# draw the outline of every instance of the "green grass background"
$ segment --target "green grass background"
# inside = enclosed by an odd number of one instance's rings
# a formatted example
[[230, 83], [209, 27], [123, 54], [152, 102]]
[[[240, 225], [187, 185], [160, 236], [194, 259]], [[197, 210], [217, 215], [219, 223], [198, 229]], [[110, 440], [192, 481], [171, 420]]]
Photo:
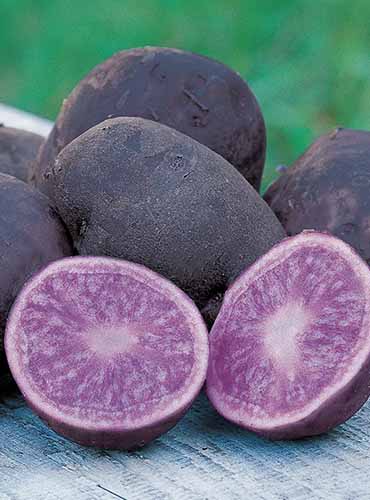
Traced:
[[268, 153], [264, 179], [264, 187], [274, 178], [276, 164], [289, 164], [303, 151], [316, 136], [336, 126], [370, 129], [370, 0], [319, 0], [315, 1], [271, 0], [89, 0], [0, 0], [0, 101], [54, 119], [62, 102], [76, 83], [95, 65], [116, 51], [134, 46], [153, 45], [171, 46], [198, 52], [219, 59], [241, 73], [251, 86], [259, 101], [265, 117], [268, 133]]

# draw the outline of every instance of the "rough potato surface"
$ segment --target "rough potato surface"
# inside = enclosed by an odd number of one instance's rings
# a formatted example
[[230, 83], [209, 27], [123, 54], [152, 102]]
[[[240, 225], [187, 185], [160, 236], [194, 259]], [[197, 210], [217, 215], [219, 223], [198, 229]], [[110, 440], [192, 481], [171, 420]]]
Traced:
[[11, 175], [26, 182], [30, 179], [32, 169], [41, 145], [44, 142], [44, 138], [36, 134], [23, 130], [6, 127], [0, 124], [0, 172]]
[[197, 142], [171, 128], [140, 118], [116, 118], [104, 122], [88, 131], [67, 146], [59, 155], [54, 166], [46, 175], [48, 186], [58, 211], [71, 233], [77, 252], [84, 255], [102, 255], [118, 257], [143, 264], [170, 279], [192, 297], [209, 322], [214, 317], [226, 288], [239, 273], [284, 236], [284, 231], [271, 210], [244, 178], [223, 158]]
[[64, 103], [54, 128], [40, 153], [38, 168], [35, 173], [35, 183], [41, 190], [47, 190], [43, 175], [62, 148], [87, 130], [108, 118], [122, 116], [137, 116], [163, 123], [188, 135], [221, 155], [236, 167], [249, 182], [258, 190], [260, 186], [265, 157], [266, 135], [263, 117], [256, 99], [248, 86], [239, 75], [223, 64], [199, 55], [170, 48], [147, 47], [119, 52], [93, 69], [76, 87]]
[[306, 229], [313, 229], [330, 232], [352, 246], [370, 264], [370, 205], [369, 198], [370, 176], [370, 132], [346, 129], [337, 129], [332, 132], [317, 139], [310, 147], [267, 191], [264, 197], [279, 219], [289, 235], [295, 235]]

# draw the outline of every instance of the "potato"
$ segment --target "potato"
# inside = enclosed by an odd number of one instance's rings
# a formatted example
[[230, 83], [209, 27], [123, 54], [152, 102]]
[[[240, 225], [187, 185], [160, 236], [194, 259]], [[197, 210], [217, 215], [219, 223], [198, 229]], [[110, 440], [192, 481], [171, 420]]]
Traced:
[[39, 150], [40, 146], [44, 142], [44, 138], [36, 134], [28, 132], [23, 130], [11, 128], [0, 125], [0, 172], [11, 175], [26, 182], [31, 178], [31, 172]]
[[56, 432], [83, 445], [117, 449], [134, 449], [142, 446], [172, 428], [189, 408], [204, 384], [208, 361], [208, 332], [200, 314], [192, 301], [172, 283], [147, 268], [122, 260], [98, 257], [73, 257], [54, 262], [30, 280], [22, 290], [13, 308], [8, 322], [5, 339], [7, 358], [13, 375], [27, 402]]
[[55, 205], [71, 234], [77, 252], [84, 255], [102, 255], [121, 258], [145, 265], [171, 280], [191, 296], [209, 322], [214, 319], [225, 289], [239, 273], [283, 237], [285, 233], [273, 213], [247, 181], [223, 158], [194, 140], [166, 126], [144, 119], [127, 117], [107, 120], [81, 135], [62, 150], [53, 167], [46, 174], [47, 186]]
[[350, 129], [336, 129], [332, 133], [321, 136], [309, 148], [267, 191], [264, 197], [279, 219], [289, 235], [299, 234], [303, 229], [313, 229], [329, 232], [349, 243], [370, 264], [370, 208], [369, 197], [370, 175], [370, 132]]
[[239, 425], [269, 438], [278, 439], [293, 439], [324, 433], [347, 420], [364, 404], [370, 393], [370, 269], [349, 245], [330, 235], [312, 231], [304, 231], [299, 235], [286, 239], [277, 245], [242, 274], [228, 290], [220, 312], [210, 334], [210, 358], [207, 379], [207, 393], [215, 408], [226, 418]]
[[44, 173], [53, 162], [60, 150], [88, 129], [108, 118], [122, 116], [137, 116], [163, 123], [190, 136], [218, 153], [235, 166], [255, 188], [259, 190], [265, 158], [266, 138], [264, 121], [258, 104], [252, 92], [239, 75], [226, 66], [214, 60], [195, 54], [174, 49], [154, 47], [147, 47], [119, 52], [93, 69], [76, 87], [64, 103], [53, 130], [41, 151], [34, 181], [41, 190], [45, 191]]

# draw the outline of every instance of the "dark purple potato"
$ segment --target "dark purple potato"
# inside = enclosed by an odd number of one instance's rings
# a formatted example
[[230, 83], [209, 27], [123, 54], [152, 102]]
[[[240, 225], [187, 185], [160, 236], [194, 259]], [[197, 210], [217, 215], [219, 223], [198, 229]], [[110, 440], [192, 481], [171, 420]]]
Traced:
[[108, 120], [89, 130], [65, 147], [58, 157], [53, 168], [46, 173], [48, 186], [58, 211], [71, 233], [77, 252], [84, 255], [103, 255], [121, 258], [145, 265], [173, 281], [194, 300], [208, 321], [214, 319], [225, 289], [243, 269], [284, 237], [284, 231], [271, 210], [244, 178], [223, 158], [199, 143], [173, 129], [148, 120], [127, 117]]
[[215, 407], [224, 417], [241, 426], [270, 438], [279, 439], [291, 439], [320, 434], [347, 420], [363, 405], [370, 393], [370, 271], [361, 258], [346, 244], [333, 236], [306, 230], [300, 235], [286, 239], [275, 247], [241, 275], [226, 293], [220, 313], [210, 334], [210, 356], [207, 384], [208, 396]]
[[41, 150], [35, 180], [37, 187], [47, 192], [44, 175], [63, 147], [87, 130], [108, 118], [122, 116], [136, 116], [157, 121], [180, 131], [217, 152], [236, 167], [255, 188], [259, 189], [265, 160], [266, 136], [264, 121], [256, 99], [248, 86], [237, 73], [217, 61], [195, 54], [174, 49], [154, 47], [147, 47], [119, 52], [92, 70], [77, 86], [65, 101], [52, 133]]
[[41, 193], [23, 182], [5, 174], [0, 174], [0, 257], [1, 261], [0, 282], [0, 375], [6, 371], [6, 364], [3, 348], [3, 335], [9, 310], [20, 289], [29, 277], [51, 261], [71, 255], [72, 247], [69, 237], [59, 217], [51, 207], [48, 199]]
[[73, 257], [52, 263], [25, 285], [12, 309], [6, 331], [5, 344], [7, 357], [12, 374], [29, 405], [58, 433], [81, 444], [103, 448], [130, 449], [142, 446], [172, 428], [188, 409], [198, 394], [205, 380], [208, 358], [208, 335], [202, 317], [192, 301], [172, 283], [142, 266], [120, 260], [95, 257]]
[[11, 128], [0, 125], [0, 172], [11, 175], [26, 182], [31, 178], [31, 171], [41, 145], [44, 141], [44, 138], [36, 134], [28, 132], [23, 130]]
[[311, 146], [267, 191], [264, 197], [279, 219], [289, 235], [299, 234], [303, 229], [313, 229], [330, 232], [353, 246], [370, 265], [370, 132], [346, 129], [338, 129], [317, 139]]

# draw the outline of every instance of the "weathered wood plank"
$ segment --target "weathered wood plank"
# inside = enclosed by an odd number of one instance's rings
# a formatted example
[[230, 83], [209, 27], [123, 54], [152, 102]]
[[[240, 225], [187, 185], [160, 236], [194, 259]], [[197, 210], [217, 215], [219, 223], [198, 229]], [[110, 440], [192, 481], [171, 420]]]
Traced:
[[50, 132], [52, 125], [50, 121], [23, 111], [18, 110], [1, 103], [0, 104], [0, 122], [6, 126], [18, 128], [30, 131], [45, 136]]
[[7, 398], [0, 406], [0, 498], [39, 500], [63, 500], [67, 499], [86, 500], [123, 498], [127, 500], [164, 499], [172, 500], [229, 499], [322, 499], [370, 499], [370, 404], [366, 406], [347, 423], [328, 435], [296, 442], [270, 442], [228, 424], [213, 411], [202, 394], [191, 411], [173, 430], [147, 447], [135, 453], [111, 452], [83, 448], [60, 437], [47, 428], [25, 405], [20, 397]]

